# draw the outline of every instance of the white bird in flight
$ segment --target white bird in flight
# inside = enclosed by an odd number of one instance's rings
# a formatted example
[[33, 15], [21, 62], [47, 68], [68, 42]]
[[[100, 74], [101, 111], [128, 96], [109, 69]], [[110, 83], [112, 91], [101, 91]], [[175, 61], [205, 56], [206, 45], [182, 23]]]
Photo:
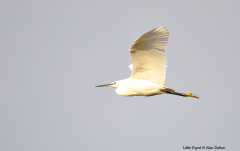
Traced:
[[130, 52], [134, 63], [128, 66], [132, 70], [131, 77], [123, 80], [116, 81], [110, 84], [99, 85], [95, 87], [112, 87], [116, 88], [116, 93], [121, 96], [148, 96], [164, 94], [164, 93], [187, 97], [199, 98], [198, 96], [191, 93], [192, 92], [184, 93], [179, 93], [172, 89], [165, 86], [164, 85], [165, 80], [166, 76], [166, 64], [165, 47], [166, 49], [169, 33], [162, 25], [148, 32], [137, 38], [130, 48]]

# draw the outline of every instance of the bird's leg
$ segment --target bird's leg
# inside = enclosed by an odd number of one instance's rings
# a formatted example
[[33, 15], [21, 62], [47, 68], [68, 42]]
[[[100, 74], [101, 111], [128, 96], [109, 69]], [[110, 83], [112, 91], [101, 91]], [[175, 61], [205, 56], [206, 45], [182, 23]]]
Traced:
[[184, 93], [180, 93], [175, 91], [175, 90], [168, 88], [164, 87], [166, 88], [160, 90], [168, 94], [178, 95], [179, 96], [187, 97], [200, 98], [198, 96], [191, 93], [192, 92]]

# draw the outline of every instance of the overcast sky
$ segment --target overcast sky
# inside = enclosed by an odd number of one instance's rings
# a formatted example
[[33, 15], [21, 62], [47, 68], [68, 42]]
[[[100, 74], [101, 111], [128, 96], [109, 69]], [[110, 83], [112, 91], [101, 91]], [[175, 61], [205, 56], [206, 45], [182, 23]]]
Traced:
[[[239, 150], [240, 130], [239, 90], [240, 25], [240, 2], [236, 0], [181, 0], [161, 1], [115, 0], [67, 1], [47, 0], [35, 1], [25, 0], [19, 1], [13, 0], [9, 1], [1, 0], [0, 5], [0, 111], [0, 151], [161, 151], [173, 151], [184, 150], [182, 146], [221, 146], [230, 151]], [[148, 31], [164, 24], [170, 35], [166, 50], [167, 62], [167, 73], [165, 85], [181, 93], [191, 92], [198, 95], [201, 99], [187, 98], [166, 94], [149, 97], [123, 97], [116, 94], [113, 88], [94, 88], [95, 85], [106, 84], [129, 77], [131, 72], [127, 65], [132, 63], [129, 48], [136, 38]]]

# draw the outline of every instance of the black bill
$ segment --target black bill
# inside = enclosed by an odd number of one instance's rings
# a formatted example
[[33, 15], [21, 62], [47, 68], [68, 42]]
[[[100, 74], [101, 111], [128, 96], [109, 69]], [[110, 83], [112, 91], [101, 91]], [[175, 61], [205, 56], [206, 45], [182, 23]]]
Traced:
[[108, 87], [112, 85], [113, 84], [105, 84], [103, 85], [98, 85], [94, 87]]

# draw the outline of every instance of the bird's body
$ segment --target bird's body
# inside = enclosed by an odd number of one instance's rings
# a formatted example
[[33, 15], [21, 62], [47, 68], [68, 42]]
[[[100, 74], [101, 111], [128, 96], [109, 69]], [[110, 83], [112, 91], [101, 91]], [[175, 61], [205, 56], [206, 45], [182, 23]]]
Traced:
[[146, 80], [132, 79], [131, 77], [123, 80], [117, 81], [116, 80], [117, 85], [119, 82], [119, 86], [117, 86], [116, 93], [121, 96], [140, 96], [138, 95], [145, 96], [150, 96], [165, 93], [160, 90], [164, 88], [163, 86], [152, 82], [148, 80]]
[[134, 42], [130, 48], [130, 52], [133, 60], [133, 64], [129, 66], [132, 71], [131, 77], [126, 79], [117, 81], [110, 84], [100, 85], [95, 87], [112, 87], [117, 88], [116, 91], [117, 94], [123, 96], [148, 96], [157, 95], [165, 93], [171, 94], [188, 97], [192, 97], [199, 98], [191, 93], [179, 93], [172, 89], [168, 88], [164, 86], [166, 75], [166, 63], [165, 48], [166, 48], [169, 35], [168, 31], [162, 26], [154, 29], [146, 33], [141, 36]]

